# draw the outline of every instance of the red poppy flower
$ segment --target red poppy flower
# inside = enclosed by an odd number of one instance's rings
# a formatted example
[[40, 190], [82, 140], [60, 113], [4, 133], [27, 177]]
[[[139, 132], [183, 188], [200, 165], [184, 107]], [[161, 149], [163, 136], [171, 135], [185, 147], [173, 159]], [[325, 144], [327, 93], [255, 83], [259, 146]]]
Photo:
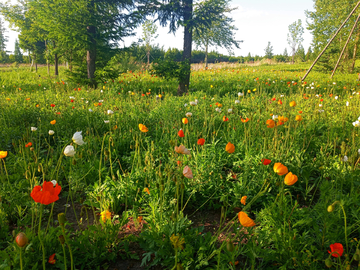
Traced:
[[330, 255], [337, 258], [338, 257], [342, 256], [344, 250], [343, 249], [343, 245], [340, 243], [335, 243], [330, 245], [331, 251], [328, 251], [328, 253], [332, 254]]
[[264, 164], [262, 165], [269, 165], [271, 162], [271, 160], [267, 159], [263, 159], [260, 161]]
[[31, 147], [32, 145], [32, 143], [30, 142], [26, 144], [25, 147]]
[[181, 128], [178, 133], [179, 138], [180, 137], [184, 137], [185, 136], [183, 131]]
[[55, 107], [55, 104], [50, 104], [51, 107]]
[[54, 186], [52, 182], [48, 182], [44, 181], [43, 186], [39, 186], [39, 185], [34, 187], [31, 193], [31, 197], [35, 200], [33, 201], [46, 205], [50, 204], [58, 200], [59, 198], [58, 196], [61, 190], [61, 186], [57, 184]]
[[72, 99], [69, 101], [73, 103], [75, 101]]
[[49, 258], [48, 262], [51, 264], [55, 264], [56, 260], [54, 259], [55, 255], [55, 254], [56, 253], [52, 254]]
[[225, 116], [223, 116], [223, 121], [225, 122], [230, 120]]
[[204, 138], [200, 138], [197, 142], [197, 144], [202, 146], [203, 144], [204, 146], [205, 140]]

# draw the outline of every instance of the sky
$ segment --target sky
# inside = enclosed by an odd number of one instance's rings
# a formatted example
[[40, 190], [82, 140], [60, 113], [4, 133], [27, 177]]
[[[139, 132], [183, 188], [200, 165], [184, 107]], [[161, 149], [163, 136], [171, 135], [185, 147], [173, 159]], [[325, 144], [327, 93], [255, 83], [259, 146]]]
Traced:
[[[236, 56], [247, 56], [250, 52], [252, 56], [257, 55], [264, 56], [266, 47], [269, 41], [273, 48], [273, 54], [283, 54], [285, 47], [290, 55], [290, 48], [287, 42], [288, 26], [299, 19], [301, 19], [304, 30], [303, 38], [304, 40], [302, 44], [306, 52], [312, 41], [312, 35], [306, 28], [306, 19], [305, 10], [313, 10], [314, 0], [235, 0], [230, 1], [231, 7], [238, 7], [229, 14], [234, 20], [234, 24], [238, 29], [235, 36], [235, 40], [243, 40], [239, 49], [234, 48], [233, 53]], [[182, 50], [183, 46], [183, 29], [180, 28], [175, 34], [168, 34], [169, 29], [158, 26], [158, 37], [153, 43], [158, 45], [166, 50], [169, 48], [177, 48]], [[10, 30], [6, 21], [5, 26], [8, 31], [6, 34], [9, 39], [7, 46], [7, 50], [11, 52], [14, 50], [15, 39], [18, 33]], [[137, 36], [125, 38], [124, 41], [119, 43], [119, 47], [129, 46], [141, 37], [142, 30], [140, 26], [136, 31]], [[211, 47], [210, 50], [215, 50], [223, 54], [228, 54], [227, 49]], [[197, 49], [194, 44], [192, 49]], [[12, 0], [12, 4], [17, 2]]]

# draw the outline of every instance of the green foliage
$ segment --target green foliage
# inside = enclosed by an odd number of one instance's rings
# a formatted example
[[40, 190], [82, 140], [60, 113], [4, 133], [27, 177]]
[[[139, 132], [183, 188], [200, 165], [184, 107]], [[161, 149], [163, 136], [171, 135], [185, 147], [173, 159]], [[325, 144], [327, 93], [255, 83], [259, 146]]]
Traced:
[[272, 47], [270, 42], [268, 42], [268, 44], [266, 48], [265, 49], [265, 57], [268, 59], [272, 59], [273, 57], [273, 47]]

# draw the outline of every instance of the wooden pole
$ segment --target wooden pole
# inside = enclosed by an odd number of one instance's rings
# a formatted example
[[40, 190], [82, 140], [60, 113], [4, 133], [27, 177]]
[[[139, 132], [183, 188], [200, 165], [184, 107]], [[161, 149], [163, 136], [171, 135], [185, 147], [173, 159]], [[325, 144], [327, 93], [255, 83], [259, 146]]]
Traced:
[[315, 60], [305, 75], [302, 79], [303, 82], [307, 76], [310, 72], [318, 60], [322, 55], [331, 43], [335, 38], [336, 36], [346, 23], [358, 7], [360, 4], [360, 0], [348, 16], [344, 21], [337, 31], [335, 33], [328, 43]]
[[345, 52], [345, 50], [349, 42], [353, 32], [355, 29], [360, 18], [360, 12], [353, 26], [346, 42], [340, 55], [336, 64], [330, 77], [331, 78], [332, 78], [339, 64], [344, 52]]

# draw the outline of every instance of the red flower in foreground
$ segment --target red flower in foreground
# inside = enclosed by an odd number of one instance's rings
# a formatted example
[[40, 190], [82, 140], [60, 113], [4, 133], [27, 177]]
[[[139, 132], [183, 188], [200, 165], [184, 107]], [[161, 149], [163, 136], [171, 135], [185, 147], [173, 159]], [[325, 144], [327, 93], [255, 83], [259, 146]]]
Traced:
[[342, 256], [344, 250], [343, 249], [343, 245], [340, 243], [335, 243], [333, 244], [331, 244], [330, 247], [331, 251], [328, 251], [328, 253], [332, 254], [330, 255], [337, 258], [338, 257]]
[[263, 159], [260, 161], [264, 164], [262, 165], [269, 165], [271, 162], [271, 160], [267, 159]]
[[25, 147], [31, 147], [32, 145], [32, 143], [30, 142], [26, 144]]
[[223, 116], [223, 121], [225, 122], [230, 120], [225, 116]]
[[33, 201], [46, 205], [50, 204], [58, 200], [59, 198], [58, 196], [61, 190], [61, 186], [56, 183], [55, 188], [52, 182], [48, 182], [44, 181], [43, 186], [39, 186], [39, 185], [34, 187], [31, 193], [31, 197], [35, 200]]
[[181, 128], [178, 133], [179, 138], [180, 137], [184, 137], [185, 136], [183, 131]]
[[55, 107], [55, 104], [50, 104], [51, 107]]
[[56, 260], [54, 259], [55, 255], [55, 254], [56, 253], [52, 254], [49, 258], [48, 262], [51, 264], [55, 264]]
[[204, 138], [200, 138], [197, 142], [197, 144], [202, 146], [203, 144], [204, 146], [205, 140]]

